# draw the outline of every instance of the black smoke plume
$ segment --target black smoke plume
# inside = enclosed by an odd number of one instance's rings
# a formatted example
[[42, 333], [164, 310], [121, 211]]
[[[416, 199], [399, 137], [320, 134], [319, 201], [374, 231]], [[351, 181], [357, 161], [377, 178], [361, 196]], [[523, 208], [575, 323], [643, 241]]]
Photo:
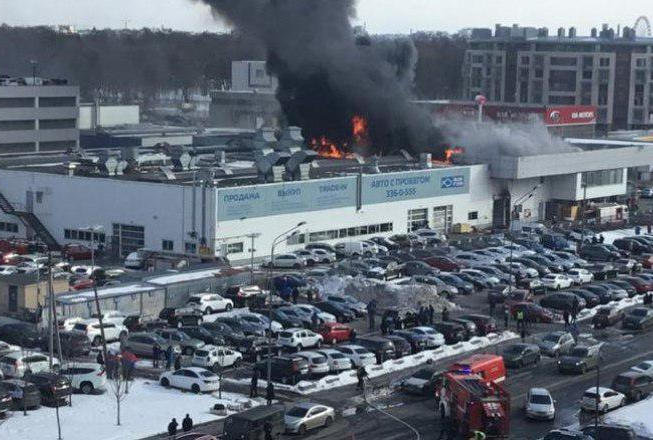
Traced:
[[441, 143], [439, 132], [433, 127], [429, 115], [410, 102], [416, 56], [416, 51], [411, 41], [378, 40], [357, 34], [349, 21], [355, 17], [355, 0], [198, 0], [211, 6], [214, 13], [245, 35], [259, 40], [267, 49], [268, 70], [279, 78], [278, 96], [288, 124], [302, 127], [307, 139], [325, 137], [340, 145], [351, 141], [352, 128], [351, 121], [355, 115], [367, 118], [371, 153], [385, 153], [402, 147], [413, 151], [432, 150]]

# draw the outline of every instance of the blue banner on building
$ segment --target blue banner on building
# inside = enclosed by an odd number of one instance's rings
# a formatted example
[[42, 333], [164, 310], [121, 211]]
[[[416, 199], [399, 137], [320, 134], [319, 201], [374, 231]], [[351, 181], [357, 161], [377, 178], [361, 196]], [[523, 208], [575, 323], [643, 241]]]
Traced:
[[218, 221], [225, 221], [243, 218], [255, 218], [273, 215], [324, 210], [346, 207], [356, 208], [356, 176], [350, 177], [260, 185], [243, 187], [218, 189], [217, 196]]
[[362, 180], [362, 205], [375, 204], [395, 201], [447, 196], [469, 193], [469, 185], [470, 173], [469, 168], [453, 168], [448, 168], [403, 172], [378, 175], [363, 175]]

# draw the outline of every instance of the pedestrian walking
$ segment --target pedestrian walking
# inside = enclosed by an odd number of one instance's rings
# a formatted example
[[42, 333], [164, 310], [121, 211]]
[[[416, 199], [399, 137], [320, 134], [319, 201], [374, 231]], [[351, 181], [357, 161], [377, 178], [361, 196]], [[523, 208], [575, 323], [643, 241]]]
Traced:
[[357, 386], [356, 390], [364, 391], [364, 380], [368, 375], [368, 374], [364, 366], [360, 366], [357, 371], [357, 381], [358, 379]]
[[380, 325], [381, 334], [385, 336], [388, 332], [388, 324], [387, 319], [383, 318]]
[[136, 355], [127, 348], [122, 353], [122, 359], [123, 373], [126, 381], [131, 381], [133, 377], [133, 371], [135, 370], [135, 366], [138, 359]]
[[568, 330], [568, 328], [570, 324], [570, 314], [568, 310], [564, 310], [563, 315], [563, 317], [565, 325], [565, 330]]
[[520, 309], [517, 313], [517, 327], [518, 329], [522, 327], [523, 327], [524, 323], [523, 321], [524, 319], [524, 312], [521, 310]]
[[357, 332], [356, 331], [353, 327], [350, 332], [350, 340], [352, 343], [356, 341]]
[[275, 393], [274, 386], [272, 382], [273, 381], [269, 381], [266, 388], [266, 395], [267, 405], [270, 406], [275, 398]]
[[189, 432], [193, 427], [193, 421], [187, 413], [185, 417], [182, 421], [182, 428], [184, 432]]
[[166, 360], [165, 369], [169, 371], [171, 367], [173, 362], [173, 356], [174, 356], [173, 352], [173, 348], [171, 344], [169, 344], [165, 352], [166, 356]]
[[520, 333], [521, 341], [524, 342], [527, 334], [526, 332], [526, 328], [523, 326], [522, 325]]
[[652, 229], [652, 225], [650, 223], [648, 224], [647, 225], [647, 233], [650, 234], [651, 234]]
[[447, 307], [445, 305], [442, 311], [442, 321], [448, 321], [449, 319], [449, 312]]
[[435, 310], [432, 304], [429, 304], [428, 311], [429, 320], [429, 324], [433, 324], [434, 320], [434, 316]]
[[641, 231], [641, 228], [638, 224], [635, 228], [635, 233], [636, 235], [640, 235]]
[[507, 329], [509, 325], [509, 320], [510, 314], [509, 309], [508, 307], [504, 305], [503, 309], [504, 323], [504, 328]]
[[296, 304], [298, 303], [299, 291], [297, 287], [295, 286], [292, 290], [292, 299], [294, 304]]
[[180, 355], [176, 355], [175, 357], [174, 355], [174, 370], [177, 371], [180, 369], [181, 369], [181, 363], [180, 359], [181, 357]]
[[250, 388], [250, 398], [254, 398], [258, 397], [258, 387], [259, 371], [255, 368], [251, 379]]
[[103, 352], [100, 350], [97, 355], [96, 358], [96, 363], [98, 363], [100, 365], [104, 365], [104, 363]]
[[174, 438], [175, 435], [176, 437], [177, 432], [178, 424], [175, 418], [173, 418], [171, 422], [168, 425], [167, 431], [168, 431], [169, 436]]
[[319, 319], [318, 315], [316, 311], [314, 311], [311, 317], [311, 321], [313, 329], [313, 330], [317, 330], [319, 325]]
[[604, 243], [605, 239], [602, 233], [601, 235], [600, 233], [599, 238], [599, 243], [602, 243], [600, 244]]
[[376, 306], [377, 308], [376, 301], [373, 299], [367, 304], [366, 308], [368, 313], [369, 327], [369, 331], [374, 331], [375, 329], [375, 322]]
[[160, 347], [157, 343], [153, 345], [152, 354], [152, 360], [153, 368], [158, 368], [159, 359], [161, 351]]
[[489, 313], [492, 318], [494, 316], [495, 304], [494, 300], [491, 299], [489, 302]]

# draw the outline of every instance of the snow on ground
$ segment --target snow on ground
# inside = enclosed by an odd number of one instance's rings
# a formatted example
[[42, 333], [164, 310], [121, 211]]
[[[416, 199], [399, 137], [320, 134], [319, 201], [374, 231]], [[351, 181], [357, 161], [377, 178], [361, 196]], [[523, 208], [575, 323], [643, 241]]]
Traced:
[[[187, 412], [196, 424], [210, 421], [222, 418], [208, 412], [217, 403], [222, 403], [228, 408], [236, 409], [249, 402], [253, 406], [263, 403], [263, 400], [253, 400], [239, 394], [222, 392], [222, 401], [217, 398], [218, 393], [198, 395], [174, 389], [167, 389], [152, 381], [137, 379], [130, 384], [130, 391], [121, 405], [121, 426], [116, 426], [116, 406], [115, 397], [108, 389], [103, 395], [72, 395], [73, 406], [60, 407], [62, 437], [66, 440], [124, 440], [141, 438], [167, 431], [168, 424], [174, 416], [180, 425]], [[27, 418], [19, 411], [10, 413], [8, 418], [0, 421], [0, 439], [40, 439], [48, 437], [44, 434], [55, 432], [49, 438], [56, 434], [56, 421], [55, 408], [45, 407], [29, 412]]]
[[[519, 337], [516, 333], [505, 331], [499, 334], [491, 334], [481, 337], [473, 337], [468, 341], [449, 346], [443, 346], [433, 350], [429, 350], [395, 360], [389, 360], [380, 365], [367, 366], [368, 377], [371, 379], [394, 372], [441, 360], [449, 357], [484, 348]], [[294, 386], [275, 383], [275, 388], [292, 392], [303, 395], [308, 395], [319, 391], [330, 390], [344, 386], [355, 384], [357, 381], [356, 370], [348, 370], [336, 375], [329, 375], [314, 381], [301, 381]], [[226, 379], [224, 381], [241, 384], [250, 384], [250, 379]], [[259, 387], [265, 388], [267, 381], [259, 379]]]
[[617, 301], [612, 301], [605, 305], [601, 305], [588, 309], [584, 309], [580, 311], [577, 319], [581, 321], [589, 319], [596, 315], [597, 311], [600, 307], [604, 307], [609, 306], [614, 307], [618, 310], [620, 310], [639, 305], [643, 304], [643, 296], [637, 296], [632, 298], [625, 298], [621, 300]]
[[632, 427], [638, 436], [649, 438], [653, 437], [653, 412], [653, 396], [642, 401], [622, 408], [609, 413], [604, 416], [604, 423], [618, 424]]
[[[628, 229], [620, 229], [611, 231], [599, 232], [604, 236], [606, 244], [611, 244], [617, 239], [635, 235], [635, 228], [630, 228]], [[643, 234], [646, 232], [646, 228], [642, 228], [640, 233]]]

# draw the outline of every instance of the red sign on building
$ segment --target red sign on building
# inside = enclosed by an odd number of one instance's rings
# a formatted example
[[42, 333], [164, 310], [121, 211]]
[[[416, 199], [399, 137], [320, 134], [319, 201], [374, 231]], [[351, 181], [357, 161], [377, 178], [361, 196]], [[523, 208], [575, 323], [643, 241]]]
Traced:
[[557, 107], [547, 107], [544, 119], [545, 124], [549, 126], [572, 125], [580, 125], [595, 124], [597, 117], [597, 111], [596, 107], [590, 106], [561, 106]]

